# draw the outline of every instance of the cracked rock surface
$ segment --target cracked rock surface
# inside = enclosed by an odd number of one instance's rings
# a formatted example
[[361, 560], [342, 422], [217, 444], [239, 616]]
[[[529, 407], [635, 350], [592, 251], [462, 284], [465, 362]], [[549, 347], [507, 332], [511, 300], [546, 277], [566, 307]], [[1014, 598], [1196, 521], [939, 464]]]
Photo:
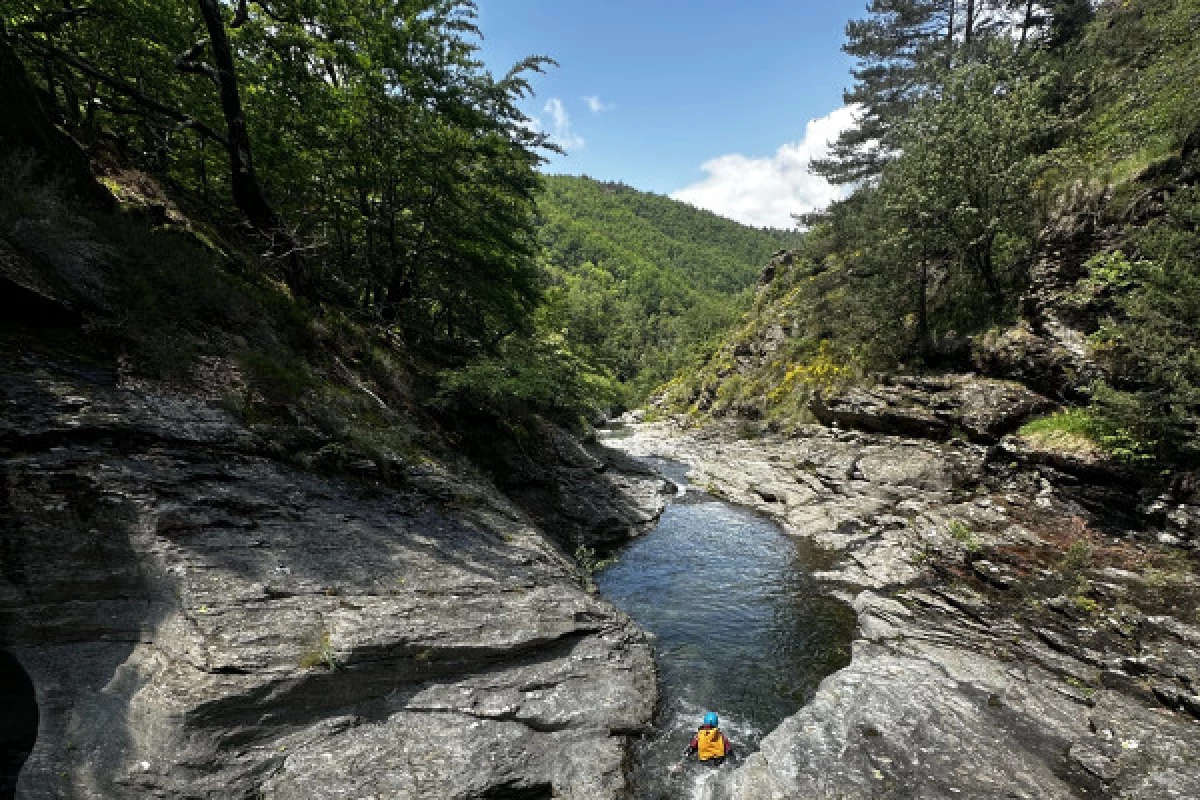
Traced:
[[[627, 738], [649, 727], [656, 689], [650, 646], [630, 620], [585, 588], [574, 563], [504, 496], [478, 477], [416, 475], [392, 484], [331, 478], [273, 459], [259, 437], [218, 408], [195, 399], [119, 388], [80, 372], [40, 368], [8, 371], [0, 379], [0, 645], [14, 655], [34, 682], [40, 713], [38, 741], [18, 779], [19, 798], [614, 797], [622, 795]], [[435, 482], [457, 485], [455, 491], [435, 491]]]

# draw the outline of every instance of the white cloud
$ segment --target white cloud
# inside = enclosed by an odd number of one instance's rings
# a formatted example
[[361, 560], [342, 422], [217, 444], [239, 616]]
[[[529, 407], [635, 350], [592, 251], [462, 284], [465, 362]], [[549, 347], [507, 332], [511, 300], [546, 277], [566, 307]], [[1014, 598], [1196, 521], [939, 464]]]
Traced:
[[749, 225], [789, 228], [794, 226], [793, 214], [806, 213], [826, 206], [843, 195], [843, 189], [832, 185], [809, 170], [809, 161], [827, 155], [829, 145], [854, 122], [856, 108], [847, 105], [822, 118], [811, 120], [801, 141], [785, 144], [771, 157], [751, 158], [738, 154], [723, 155], [704, 163], [701, 168], [709, 175], [701, 181], [674, 192], [671, 197]]
[[584, 96], [583, 99], [589, 109], [592, 113], [596, 114], [611, 110], [615, 108], [615, 104], [603, 102], [598, 96]]
[[549, 124], [542, 120], [540, 127], [548, 132], [552, 141], [566, 151], [576, 150], [585, 146], [585, 139], [574, 131], [569, 115], [561, 99], [555, 97], [549, 99], [543, 110], [544, 114], [549, 115]]

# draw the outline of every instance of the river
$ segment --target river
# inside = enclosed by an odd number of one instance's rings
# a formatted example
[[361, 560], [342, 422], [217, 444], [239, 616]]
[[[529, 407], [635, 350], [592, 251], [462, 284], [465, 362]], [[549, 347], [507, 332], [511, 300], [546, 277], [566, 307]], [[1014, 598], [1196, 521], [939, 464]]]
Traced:
[[681, 489], [655, 529], [620, 552], [617, 562], [596, 575], [599, 590], [655, 637], [661, 699], [655, 734], [638, 743], [635, 754], [634, 793], [639, 799], [700, 797], [713, 769], [691, 762], [683, 770], [673, 771], [705, 711], [716, 711], [740, 758], [756, 750], [762, 738], [808, 700], [824, 677], [847, 664], [856, 615], [851, 609], [822, 590], [812, 573], [829, 565], [832, 556], [801, 540], [785, 535], [775, 522], [686, 486], [686, 465], [649, 459]]

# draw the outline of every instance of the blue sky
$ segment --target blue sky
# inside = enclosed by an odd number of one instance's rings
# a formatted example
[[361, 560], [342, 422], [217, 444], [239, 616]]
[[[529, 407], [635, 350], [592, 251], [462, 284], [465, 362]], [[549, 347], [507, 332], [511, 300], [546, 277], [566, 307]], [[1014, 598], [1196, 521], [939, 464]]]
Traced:
[[803, 169], [809, 158], [852, 117], [841, 101], [852, 61], [840, 51], [846, 21], [863, 15], [866, 0], [747, 0], [741, 4], [723, 0], [479, 0], [484, 59], [498, 74], [526, 54], [545, 54], [561, 65], [533, 81], [537, 95], [523, 105], [545, 130], [558, 135], [568, 154], [553, 161], [547, 170], [625, 182], [642, 189], [671, 195], [752, 224], [787, 225], [790, 213], [828, 202], [836, 192]]

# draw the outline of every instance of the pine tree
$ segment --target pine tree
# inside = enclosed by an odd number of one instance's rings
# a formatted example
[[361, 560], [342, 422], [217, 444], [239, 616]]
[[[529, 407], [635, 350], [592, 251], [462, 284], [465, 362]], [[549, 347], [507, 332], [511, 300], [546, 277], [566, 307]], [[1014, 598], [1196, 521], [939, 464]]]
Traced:
[[976, 60], [988, 52], [987, 39], [1010, 24], [1011, 0], [871, 0], [868, 18], [847, 23], [845, 51], [859, 60], [852, 72], [856, 84], [844, 94], [844, 101], [861, 109], [857, 125], [843, 133], [832, 147], [829, 158], [813, 160], [812, 169], [837, 185], [875, 179], [897, 152], [896, 127], [926, 94], [937, 89], [951, 70], [963, 62]]

